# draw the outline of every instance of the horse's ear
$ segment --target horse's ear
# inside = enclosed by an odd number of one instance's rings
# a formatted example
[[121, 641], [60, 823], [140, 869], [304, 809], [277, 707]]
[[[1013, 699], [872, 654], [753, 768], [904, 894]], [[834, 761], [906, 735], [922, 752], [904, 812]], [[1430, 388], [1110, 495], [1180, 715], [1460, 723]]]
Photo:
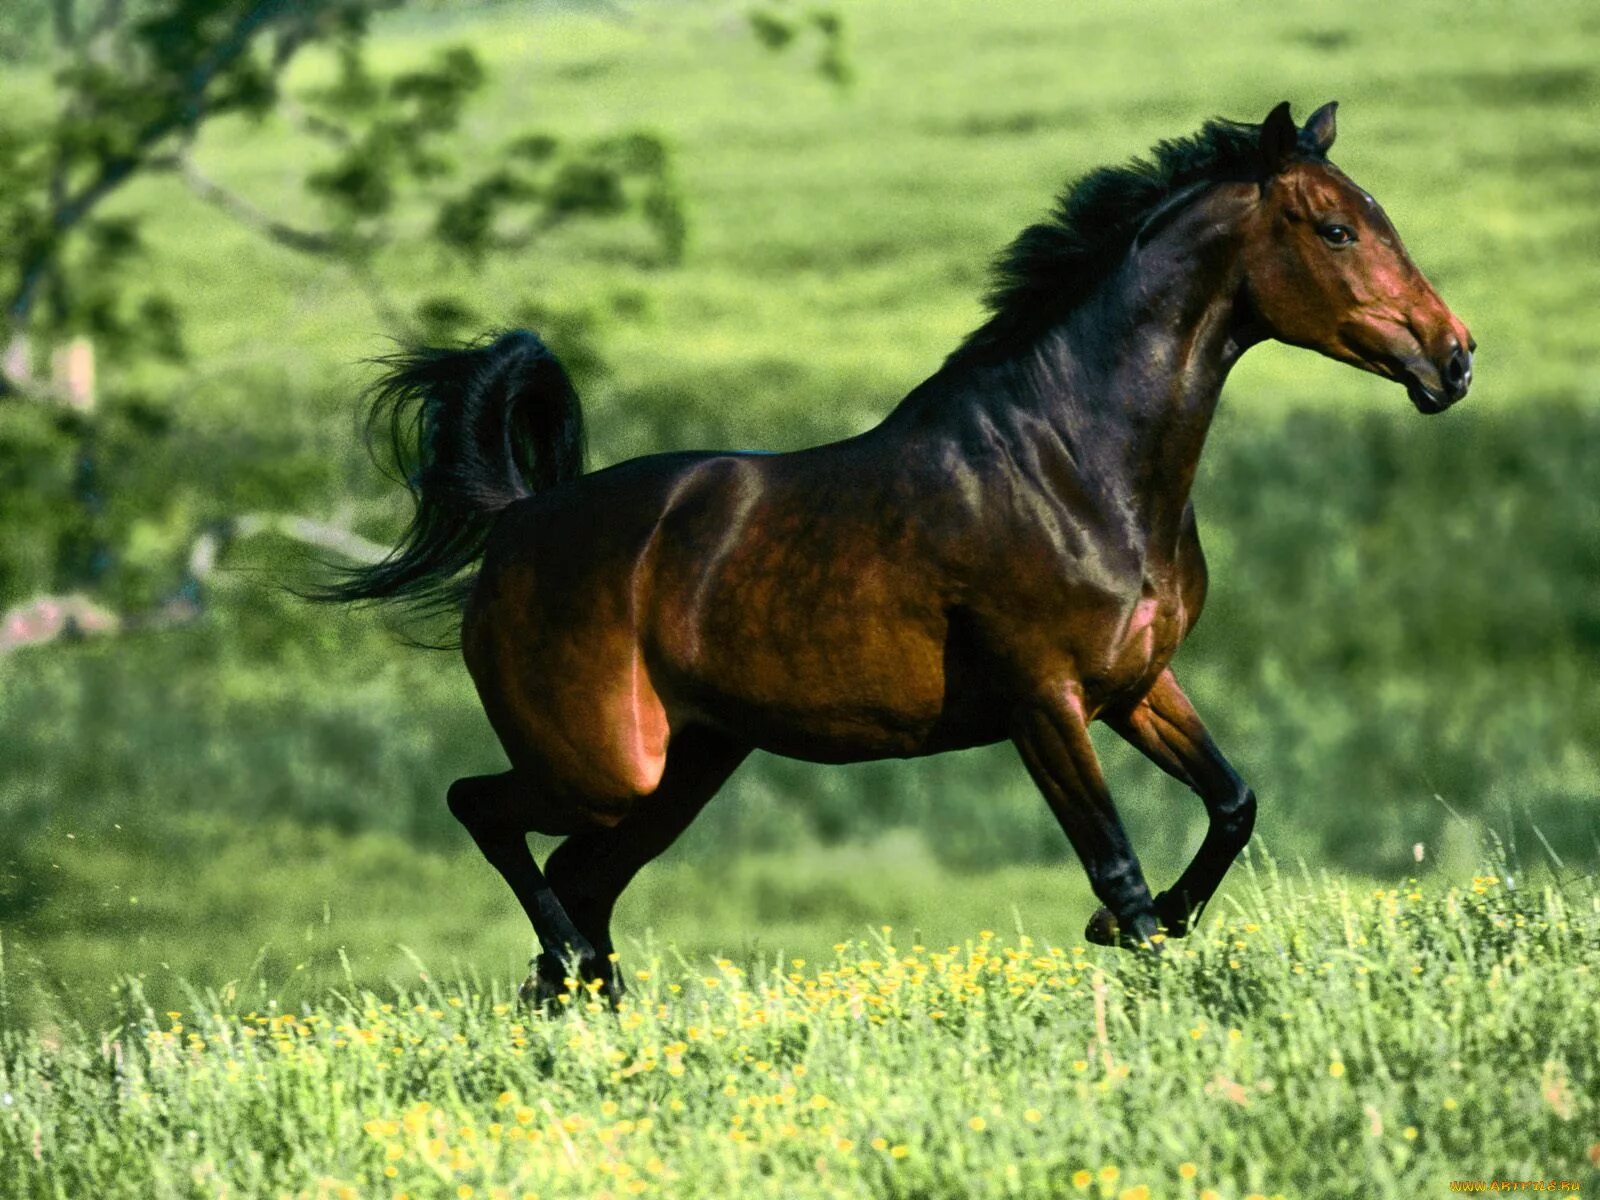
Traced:
[[1267, 170], [1275, 176], [1286, 167], [1296, 151], [1299, 131], [1290, 113], [1289, 101], [1282, 101], [1270, 112], [1261, 126], [1260, 139], [1260, 151]]
[[1307, 121], [1301, 136], [1305, 147], [1308, 151], [1319, 156], [1325, 156], [1334, 143], [1336, 135], [1336, 125], [1335, 116], [1338, 105], [1338, 101], [1330, 101], [1317, 109]]

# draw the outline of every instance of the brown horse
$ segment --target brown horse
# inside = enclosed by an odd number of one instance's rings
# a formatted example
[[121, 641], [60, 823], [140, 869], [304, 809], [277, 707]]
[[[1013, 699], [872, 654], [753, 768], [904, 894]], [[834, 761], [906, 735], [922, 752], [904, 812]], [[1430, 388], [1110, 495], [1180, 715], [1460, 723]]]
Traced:
[[[1225, 376], [1247, 348], [1273, 337], [1401, 382], [1420, 411], [1438, 413], [1467, 393], [1474, 341], [1410, 260], [1383, 209], [1325, 158], [1336, 134], [1333, 103], [1297, 128], [1284, 102], [1259, 125], [1216, 121], [1128, 166], [1094, 172], [1066, 191], [1050, 219], [1023, 231], [1000, 261], [991, 318], [870, 432], [795, 454], [662, 453], [583, 475], [581, 413], [566, 374], [534, 334], [512, 333], [476, 347], [398, 355], [376, 401], [414, 469], [415, 520], [389, 560], [351, 574], [330, 597], [463, 604], [463, 656], [512, 769], [452, 784], [447, 802], [526, 909], [542, 948], [524, 992], [559, 989], [566, 966], [615, 990], [609, 917], [624, 886], [681, 833], [752, 748], [823, 763], [914, 757], [1011, 739], [1073, 846], [1102, 905], [1087, 927], [1090, 941], [1152, 948], [1187, 931], [1252, 832], [1256, 799], [1212, 741], [1167, 664], [1200, 614], [1208, 584], [1189, 491]], [[1171, 889], [1152, 897], [1104, 782], [1087, 727], [1099, 718], [1203, 800], [1211, 823], [1198, 853]], [[569, 835], [540, 872], [525, 842], [528, 831]]]

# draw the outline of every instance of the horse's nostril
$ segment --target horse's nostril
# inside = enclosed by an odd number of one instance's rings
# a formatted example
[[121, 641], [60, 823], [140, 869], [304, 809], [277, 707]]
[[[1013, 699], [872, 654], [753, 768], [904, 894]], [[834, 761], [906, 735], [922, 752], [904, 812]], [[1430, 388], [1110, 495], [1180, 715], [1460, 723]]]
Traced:
[[1443, 367], [1442, 378], [1453, 399], [1458, 399], [1466, 393], [1471, 381], [1471, 355], [1456, 344]]

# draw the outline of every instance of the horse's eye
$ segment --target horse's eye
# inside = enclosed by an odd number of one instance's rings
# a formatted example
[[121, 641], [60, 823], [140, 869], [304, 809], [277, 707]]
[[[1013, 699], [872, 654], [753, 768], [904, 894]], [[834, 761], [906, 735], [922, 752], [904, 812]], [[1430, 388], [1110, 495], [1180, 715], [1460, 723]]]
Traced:
[[1322, 227], [1319, 232], [1325, 241], [1334, 246], [1342, 246], [1350, 244], [1356, 240], [1355, 233], [1350, 227], [1339, 224], [1330, 224]]

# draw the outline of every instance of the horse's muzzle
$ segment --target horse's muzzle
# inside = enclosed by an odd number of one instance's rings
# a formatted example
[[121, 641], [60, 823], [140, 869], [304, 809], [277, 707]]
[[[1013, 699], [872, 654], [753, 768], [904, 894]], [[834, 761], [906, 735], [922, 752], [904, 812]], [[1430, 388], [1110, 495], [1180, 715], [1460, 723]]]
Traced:
[[1413, 372], [1407, 384], [1408, 395], [1418, 410], [1425, 414], [1435, 414], [1443, 411], [1466, 396], [1471, 386], [1474, 343], [1463, 346], [1452, 337], [1449, 350], [1442, 361], [1430, 365], [1434, 368], [1426, 373], [1434, 378], [1425, 379]]

